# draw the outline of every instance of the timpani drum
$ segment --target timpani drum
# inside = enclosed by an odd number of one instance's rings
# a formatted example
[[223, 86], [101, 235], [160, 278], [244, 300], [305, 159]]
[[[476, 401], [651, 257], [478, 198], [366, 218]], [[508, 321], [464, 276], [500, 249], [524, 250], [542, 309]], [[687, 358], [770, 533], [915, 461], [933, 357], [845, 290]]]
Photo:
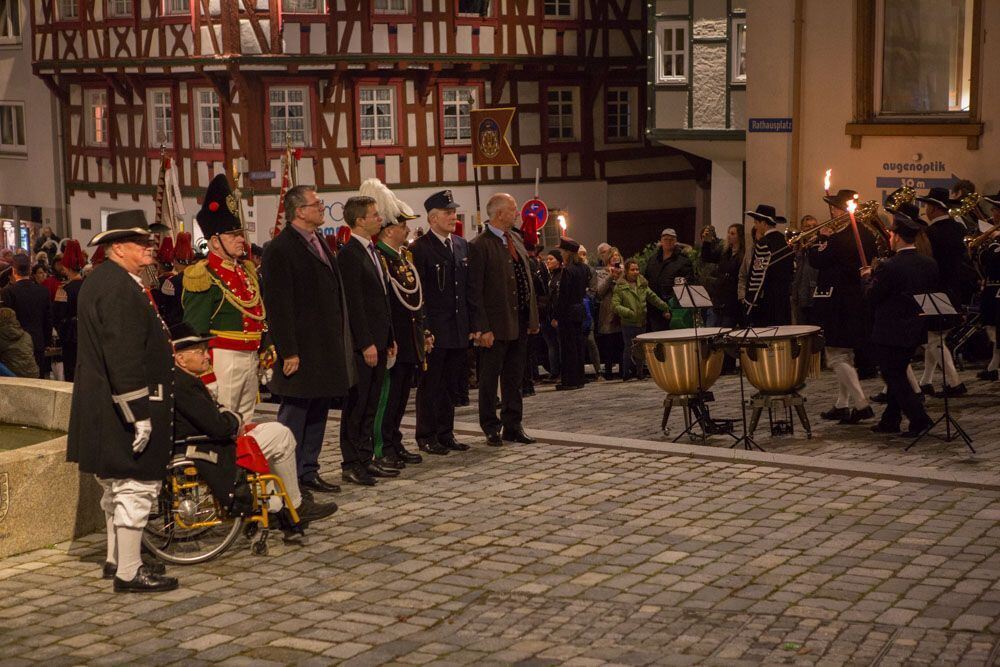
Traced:
[[810, 372], [818, 373], [820, 352], [823, 346], [820, 326], [789, 325], [787, 326], [765, 327], [730, 331], [726, 338], [733, 342], [751, 342], [759, 345], [740, 346], [740, 362], [748, 381], [763, 394], [788, 394], [803, 386]]
[[707, 327], [695, 329], [680, 329], [646, 333], [635, 337], [636, 345], [642, 348], [651, 375], [658, 386], [667, 393], [675, 396], [692, 395], [709, 390], [721, 373], [724, 351], [709, 345], [710, 340], [728, 332], [729, 328]]

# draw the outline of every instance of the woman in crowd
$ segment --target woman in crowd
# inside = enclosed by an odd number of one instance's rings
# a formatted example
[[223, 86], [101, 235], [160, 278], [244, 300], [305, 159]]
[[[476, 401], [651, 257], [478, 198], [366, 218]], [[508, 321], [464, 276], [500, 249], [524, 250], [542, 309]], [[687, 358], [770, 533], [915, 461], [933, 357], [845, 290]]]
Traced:
[[562, 256], [559, 250], [550, 250], [545, 256], [544, 262], [547, 273], [547, 282], [545, 292], [538, 299], [538, 306], [541, 334], [547, 349], [549, 377], [542, 383], [549, 384], [555, 383], [560, 376], [560, 360], [559, 345], [556, 328], [552, 326], [553, 315], [552, 310], [559, 291], [559, 283], [562, 271]]
[[[623, 381], [627, 381], [639, 375], [631, 349], [634, 338], [646, 330], [646, 306], [650, 305], [660, 311], [668, 322], [671, 316], [669, 307], [650, 287], [644, 276], [640, 275], [638, 262], [629, 259], [625, 264], [623, 277], [617, 281], [613, 294], [613, 309], [620, 318], [624, 350], [623, 350], [621, 371]], [[639, 369], [644, 368], [640, 361]]]
[[595, 272], [593, 291], [599, 305], [595, 325], [595, 335], [601, 358], [604, 363], [603, 377], [607, 380], [612, 379], [614, 363], [622, 358], [622, 344], [621, 321], [614, 309], [612, 297], [616, 282], [623, 276], [623, 261], [620, 251], [612, 246], [608, 252], [608, 260], [606, 264], [598, 267]]
[[586, 313], [584, 304], [589, 274], [578, 253], [580, 245], [568, 237], [560, 239], [559, 248], [562, 255], [562, 266], [557, 297], [550, 302], [552, 314], [552, 326], [556, 329], [559, 343], [561, 380], [557, 386], [557, 390], [574, 390], [584, 387], [584, 361], [585, 339], [583, 328]]
[[742, 311], [738, 291], [739, 276], [745, 253], [745, 246], [742, 225], [734, 224], [728, 228], [725, 241], [717, 260], [717, 264], [708, 287], [712, 301], [712, 316], [707, 325], [719, 327], [737, 327], [740, 323]]

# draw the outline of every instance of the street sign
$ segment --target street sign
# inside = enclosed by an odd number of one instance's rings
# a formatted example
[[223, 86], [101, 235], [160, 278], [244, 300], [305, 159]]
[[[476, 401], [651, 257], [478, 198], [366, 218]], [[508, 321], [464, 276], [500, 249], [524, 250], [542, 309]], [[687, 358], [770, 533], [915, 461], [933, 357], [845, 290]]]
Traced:
[[531, 213], [535, 216], [537, 223], [537, 229], [542, 229], [548, 218], [548, 209], [545, 203], [539, 199], [531, 199], [523, 205], [521, 213], [522, 221]]

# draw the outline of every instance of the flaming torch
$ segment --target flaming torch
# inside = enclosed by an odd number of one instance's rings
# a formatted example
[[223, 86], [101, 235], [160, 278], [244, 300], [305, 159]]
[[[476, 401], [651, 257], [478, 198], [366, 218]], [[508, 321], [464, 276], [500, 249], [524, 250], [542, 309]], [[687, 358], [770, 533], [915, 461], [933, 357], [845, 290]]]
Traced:
[[869, 265], [867, 261], [855, 216], [855, 211], [857, 207], [857, 202], [858, 194], [853, 199], [846, 204], [846, 208], [849, 215], [860, 262], [861, 267], [868, 268]]
[[829, 197], [831, 183], [831, 179], [832, 169], [827, 169], [825, 173], [824, 180], [824, 184], [825, 194]]
[[565, 215], [560, 214], [557, 218], [558, 223], [560, 228], [560, 235], [564, 237], [566, 236], [567, 227], [567, 223]]

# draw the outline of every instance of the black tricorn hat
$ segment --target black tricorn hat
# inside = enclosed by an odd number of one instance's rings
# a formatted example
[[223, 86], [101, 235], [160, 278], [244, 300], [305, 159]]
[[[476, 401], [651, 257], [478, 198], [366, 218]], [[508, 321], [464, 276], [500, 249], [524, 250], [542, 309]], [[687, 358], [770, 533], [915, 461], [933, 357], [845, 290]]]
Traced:
[[823, 199], [827, 204], [841, 210], [846, 210], [848, 202], [856, 199], [858, 195], [856, 191], [848, 189], [841, 189], [836, 194], [824, 196]]
[[775, 208], [769, 205], [759, 204], [754, 211], [746, 211], [746, 215], [751, 217], [756, 220], [764, 222], [770, 225], [775, 225], [786, 221], [784, 217], [777, 216]]
[[170, 326], [170, 333], [172, 345], [175, 352], [205, 343], [211, 340], [214, 336], [198, 334], [189, 323], [182, 321]]
[[558, 247], [560, 250], [564, 250], [568, 252], [573, 253], [578, 252], [581, 247], [579, 243], [572, 239], [568, 237], [562, 237], [559, 242]]
[[237, 198], [230, 188], [229, 182], [225, 174], [221, 173], [215, 176], [208, 186], [206, 190], [202, 207], [195, 217], [205, 238], [209, 239], [219, 234], [242, 230], [243, 226], [238, 216], [239, 204]]
[[87, 245], [94, 246], [111, 242], [132, 240], [139, 241], [146, 241], [152, 236], [144, 212], [138, 209], [110, 213], [107, 218], [107, 229], [95, 235]]
[[945, 188], [936, 187], [930, 189], [927, 195], [923, 196], [919, 196], [915, 199], [921, 202], [934, 204], [945, 210], [956, 206], [957, 202], [951, 199], [949, 191]]

